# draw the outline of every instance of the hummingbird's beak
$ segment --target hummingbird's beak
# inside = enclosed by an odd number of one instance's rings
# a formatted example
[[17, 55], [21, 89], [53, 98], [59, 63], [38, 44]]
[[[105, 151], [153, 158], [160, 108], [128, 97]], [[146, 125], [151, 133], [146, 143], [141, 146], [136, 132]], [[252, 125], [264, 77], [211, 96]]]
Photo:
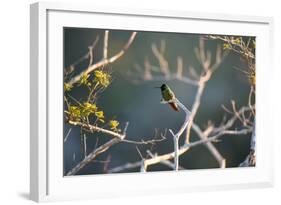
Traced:
[[153, 87], [156, 88], [162, 88], [160, 87]]

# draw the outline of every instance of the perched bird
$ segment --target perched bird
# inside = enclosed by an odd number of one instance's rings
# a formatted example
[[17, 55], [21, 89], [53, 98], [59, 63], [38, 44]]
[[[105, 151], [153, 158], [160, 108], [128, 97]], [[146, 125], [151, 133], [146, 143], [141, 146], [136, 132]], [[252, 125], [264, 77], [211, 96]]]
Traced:
[[[163, 83], [161, 87], [157, 87], [157, 88], [161, 88], [161, 92], [163, 99], [164, 100], [168, 102], [169, 101], [175, 98], [175, 94], [173, 92], [169, 87], [168, 85], [164, 84]], [[177, 104], [174, 102], [170, 102], [169, 104], [174, 110], [179, 112], [179, 108]]]

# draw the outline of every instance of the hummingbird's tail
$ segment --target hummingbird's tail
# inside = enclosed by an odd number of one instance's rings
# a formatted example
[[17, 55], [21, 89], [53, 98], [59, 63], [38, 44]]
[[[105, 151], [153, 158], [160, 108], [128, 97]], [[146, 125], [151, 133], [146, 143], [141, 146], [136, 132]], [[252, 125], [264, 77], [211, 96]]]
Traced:
[[172, 102], [173, 103], [169, 103], [169, 104], [175, 111], [179, 112], [179, 109], [177, 104]]

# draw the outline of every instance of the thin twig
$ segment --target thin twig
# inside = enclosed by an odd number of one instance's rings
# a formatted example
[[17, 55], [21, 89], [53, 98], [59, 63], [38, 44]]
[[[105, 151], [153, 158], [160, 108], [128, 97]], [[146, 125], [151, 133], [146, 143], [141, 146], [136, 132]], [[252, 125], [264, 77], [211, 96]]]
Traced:
[[163, 53], [165, 51], [160, 52], [157, 47], [156, 44], [152, 44], [152, 51], [155, 56], [157, 59], [159, 63], [161, 70], [165, 77], [166, 78], [168, 78], [170, 74], [168, 63], [166, 59], [164, 58]]
[[83, 141], [84, 147], [84, 157], [88, 156], [87, 155], [87, 137], [85, 133], [83, 135], [83, 139], [84, 143]]
[[72, 128], [69, 128], [69, 129], [64, 139], [64, 142], [66, 142], [72, 130]]
[[139, 162], [131, 163], [127, 163], [124, 165], [119, 166], [108, 170], [108, 173], [115, 173], [125, 170], [129, 169], [133, 169], [141, 166], [142, 162], [143, 161], [137, 161]]
[[[170, 81], [177, 80], [181, 82], [195, 86], [198, 86], [198, 81], [192, 79], [184, 76], [179, 77], [177, 73], [175, 74], [171, 73], [168, 77], [166, 77], [162, 75], [154, 75], [152, 76], [150, 72], [146, 70], [145, 71], [146, 73], [144, 77], [143, 76], [143, 80], [148, 81]], [[147, 77], [148, 76], [150, 77]]]
[[252, 106], [252, 96], [254, 92], [254, 86], [251, 86], [250, 92], [248, 100], [248, 105], [251, 109], [253, 115], [255, 115], [255, 114], [254, 110]]
[[104, 42], [103, 57], [105, 59], [107, 59], [108, 55], [108, 44], [109, 30], [106, 30], [104, 36]]
[[142, 145], [154, 144], [158, 142], [160, 142], [166, 139], [167, 138], [160, 138], [162, 139], [157, 139], [147, 140], [147, 141], [145, 140], [137, 141], [124, 139], [122, 142], [133, 144]]
[[89, 48], [89, 62], [88, 67], [92, 65], [93, 63], [94, 56], [93, 51], [94, 47], [93, 46], [89, 46], [88, 50]]
[[[218, 133], [228, 129], [233, 126], [234, 123], [237, 119], [238, 118], [237, 115], [233, 115], [233, 117], [231, 118], [223, 125], [213, 129], [214, 134], [215, 133]], [[237, 110], [238, 115], [241, 115], [241, 113], [251, 111], [251, 109], [249, 107], [245, 106], [241, 108], [240, 108], [238, 112]]]
[[116, 54], [113, 56], [109, 58], [103, 59], [96, 63], [90, 66], [84, 71], [72, 78], [67, 82], [70, 85], [72, 85], [80, 80], [83, 74], [88, 74], [95, 70], [95, 69], [99, 68], [103, 66], [105, 66], [114, 62], [122, 56], [124, 55], [124, 54], [128, 49], [133, 42], [137, 33], [138, 32], [132, 32], [132, 33], [129, 39], [122, 49]]
[[136, 148], [136, 149], [138, 153], [142, 160], [143, 158], [144, 160], [144, 158], [141, 153], [137, 145]]
[[[76, 61], [73, 63], [67, 68], [64, 69], [66, 70], [73, 70], [75, 67], [76, 66], [83, 61], [89, 58], [90, 54], [88, 49], [88, 52], [81, 57]], [[91, 47], [93, 50], [97, 44], [99, 40], [99, 36], [97, 36], [95, 40], [89, 47]]]
[[179, 79], [182, 78], [183, 74], [183, 61], [182, 57], [177, 57], [177, 76]]

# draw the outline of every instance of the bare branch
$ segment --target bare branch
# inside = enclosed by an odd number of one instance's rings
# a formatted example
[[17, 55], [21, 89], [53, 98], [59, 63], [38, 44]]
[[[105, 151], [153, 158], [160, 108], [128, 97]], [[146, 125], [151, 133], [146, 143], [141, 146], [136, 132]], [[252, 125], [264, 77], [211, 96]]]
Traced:
[[[174, 168], [177, 172], [179, 165], [178, 158], [180, 154], [179, 153], [179, 148], [178, 141], [179, 143], [179, 138], [182, 134], [188, 125], [190, 116], [190, 111], [176, 98], [175, 98], [170, 101], [163, 101], [160, 103], [168, 103], [173, 102], [177, 104], [185, 113], [186, 115], [185, 120], [183, 124], [177, 133], [175, 135], [171, 129], [169, 130], [172, 135], [173, 135], [174, 143], [174, 166], [175, 166]], [[149, 166], [153, 158], [151, 159], [143, 160], [143, 164], [142, 169], [144, 171], [146, 171], [147, 166]]]
[[64, 139], [64, 142], [66, 142], [72, 130], [72, 128], [69, 128], [69, 129]]
[[182, 57], [177, 57], [177, 76], [179, 79], [182, 78], [183, 74], [183, 61]]
[[245, 160], [241, 163], [240, 162], [239, 167], [244, 167], [255, 166], [256, 164], [256, 138], [255, 125], [254, 123], [253, 130], [252, 135], [251, 135], [250, 152], [247, 156]]
[[84, 147], [84, 157], [88, 156], [87, 155], [87, 137], [85, 133], [83, 135], [83, 139], [84, 143], [83, 141]]
[[[123, 136], [125, 136], [126, 135], [129, 124], [129, 122], [126, 122], [123, 130]], [[123, 137], [123, 139], [124, 139], [124, 138]]]
[[[88, 52], [81, 57], [76, 61], [69, 66], [70, 67], [63, 69], [65, 70], [65, 74], [69, 73], [73, 71], [75, 67], [76, 66], [83, 61], [89, 58], [91, 54], [89, 53], [89, 49]], [[97, 36], [95, 40], [89, 47], [89, 48], [93, 48], [91, 49], [95, 48], [95, 47], [99, 40], [99, 36]]]
[[[78, 126], [91, 133], [96, 132], [101, 132], [110, 136], [114, 137], [123, 138], [123, 135], [125, 134], [122, 134], [109, 130], [96, 126], [86, 123], [75, 121], [68, 121], [69, 124], [76, 126]], [[164, 136], [160, 136], [162, 137], [158, 139], [146, 140], [136, 141], [127, 139], [123, 139], [122, 142], [128, 143], [141, 145], [154, 144], [158, 142], [160, 142], [166, 139]], [[128, 125], [126, 123], [126, 125], [123, 132], [126, 133], [126, 128]]]
[[174, 145], [174, 154], [175, 152], [174, 159], [174, 170], [177, 171], [178, 171], [179, 163], [179, 153], [178, 155], [179, 149], [179, 138], [175, 135], [171, 129], [169, 129], [169, 130], [173, 137]]
[[201, 140], [188, 144], [184, 145], [186, 147], [194, 147], [199, 145], [204, 144], [208, 142], [216, 141], [219, 138], [226, 135], [244, 135], [249, 133], [252, 132], [252, 129], [250, 128], [246, 129], [238, 130], [225, 130], [217, 134], [205, 139]]
[[[141, 80], [144, 81], [170, 81], [177, 80], [184, 83], [189, 84], [193, 86], [198, 86], [198, 81], [184, 76], [179, 77], [177, 73], [172, 73], [167, 77], [166, 77], [162, 75], [152, 75], [149, 68], [153, 67], [150, 64], [150, 67], [146, 66], [145, 65], [144, 72], [144, 73]], [[135, 65], [135, 67], [140, 68], [140, 66], [139, 65]], [[137, 79], [133, 80], [136, 82], [139, 82], [139, 80]], [[134, 77], [134, 75], [131, 74], [130, 77]], [[135, 76], [137, 77], [139, 77], [140, 76]]]
[[144, 158], [141, 153], [138, 147], [136, 145], [136, 149], [138, 153], [141, 158], [141, 159], [145, 159]]
[[[142, 166], [143, 162], [142, 160], [137, 162], [131, 163], [127, 163], [123, 165], [119, 166], [113, 168], [108, 170], [108, 173], [116, 173], [129, 169], [134, 169]], [[173, 169], [174, 169], [174, 164], [168, 160], [163, 160], [165, 161], [161, 161], [160, 163], [169, 167]], [[158, 156], [153, 154], [148, 150], [147, 149], [147, 153], [148, 153], [150, 157], [153, 157], [151, 158]], [[184, 168], [180, 166], [179, 165], [179, 170], [184, 170]]]
[[125, 170], [129, 169], [133, 169], [141, 166], [142, 162], [143, 161], [140, 161], [132, 163], [127, 163], [123, 165], [113, 168], [108, 170], [108, 173], [115, 173]]
[[[144, 62], [144, 68], [137, 64], [135, 64], [136, 71], [142, 75], [140, 79], [140, 80], [149, 81], [167, 81], [178, 80], [184, 83], [186, 83], [192, 85], [197, 86], [198, 84], [197, 80], [194, 80], [190, 78], [183, 76], [183, 62], [182, 57], [177, 57], [177, 63], [176, 72], [174, 73], [171, 72], [171, 69], [169, 69], [168, 61], [164, 58], [165, 45], [163, 41], [161, 41], [160, 48], [159, 50], [156, 45], [157, 44], [152, 44], [151, 48], [154, 55], [158, 61], [159, 65], [157, 66], [151, 65], [148, 59], [148, 57], [145, 57]], [[137, 83], [137, 79], [141, 76], [135, 75], [130, 72], [130, 77], [137, 78], [133, 81]], [[162, 75], [152, 75], [152, 71], [154, 72], [158, 72]]]
[[144, 61], [144, 79], [147, 80], [151, 80], [152, 78], [151, 70], [151, 66], [149, 62], [147, 56]]
[[104, 42], [103, 57], [105, 59], [107, 59], [108, 55], [108, 42], [109, 32], [110, 31], [106, 30], [104, 36]]
[[213, 129], [213, 133], [218, 133], [228, 129], [232, 127], [234, 123], [237, 119], [238, 118], [237, 116], [242, 114], [243, 113], [248, 112], [246, 111], [251, 111], [251, 109], [249, 107], [245, 106], [241, 108], [239, 109], [241, 110], [237, 111], [238, 115], [237, 114], [233, 115], [233, 117], [228, 120], [225, 124], [219, 127]]
[[114, 62], [122, 56], [124, 55], [124, 54], [128, 49], [133, 42], [137, 33], [138, 32], [132, 32], [132, 33], [129, 39], [122, 49], [116, 54], [113, 56], [109, 58], [103, 59], [100, 61], [90, 66], [84, 71], [72, 78], [71, 79], [71, 80], [67, 82], [70, 85], [72, 85], [80, 80], [83, 74], [88, 74], [95, 70], [96, 69]]
[[113, 139], [102, 145], [96, 149], [88, 155], [72, 169], [65, 175], [69, 176], [74, 175], [78, 172], [88, 164], [100, 154], [104, 152], [114, 145], [120, 142], [120, 139], [118, 138], [113, 138]]
[[[180, 147], [178, 151], [178, 156], [179, 156], [187, 152], [190, 148], [204, 144], [208, 142], [216, 141], [219, 138], [223, 136], [230, 135], [240, 135], [247, 134], [253, 130], [251, 129], [244, 129], [242, 130], [226, 130], [221, 132], [206, 139], [200, 140], [187, 144], [185, 144]], [[175, 154], [175, 152], [172, 152], [165, 154], [153, 157], [154, 158], [148, 159], [141, 163], [145, 164], [146, 170], [147, 168], [147, 167], [151, 165], [160, 163], [163, 161], [169, 160], [174, 158]], [[224, 162], [223, 162], [221, 163], [226, 163]]]
[[183, 123], [183, 124], [179, 130], [174, 136], [179, 137], [180, 137], [186, 128], [190, 120], [190, 118], [191, 112], [187, 109], [185, 105], [184, 105], [176, 98], [173, 99], [169, 101], [161, 101], [162, 104], [170, 103], [173, 102], [177, 104], [185, 113], [185, 119]]
[[89, 50], [88, 54], [89, 52], [89, 63], [88, 67], [92, 65], [94, 57], [93, 51], [94, 47], [93, 46], [89, 46], [88, 48]]
[[240, 45], [237, 40], [237, 43], [236, 43], [233, 37], [224, 36], [214, 35], [208, 35], [207, 37], [214, 40], [220, 40], [224, 42], [231, 46], [231, 48], [230, 49], [237, 53], [241, 55], [247, 56], [249, 58], [255, 59], [255, 55], [249, 50], [249, 46], [250, 38], [249, 39], [247, 45], [241, 45], [242, 41], [240, 39]]
[[146, 161], [145, 159], [142, 159], [141, 164], [140, 172], [146, 172], [147, 168]]
[[91, 132], [95, 131], [97, 132], [101, 132], [109, 135], [116, 138], [123, 139], [125, 135], [121, 134], [105, 129], [101, 128], [97, 126], [92, 125], [80, 122], [72, 121], [68, 121], [69, 124], [77, 126], [81, 126], [80, 127], [85, 129]]
[[163, 53], [160, 52], [157, 47], [156, 44], [152, 44], [152, 51], [155, 56], [157, 59], [159, 63], [160, 67], [161, 70], [165, 77], [166, 78], [168, 78], [170, 74], [168, 63], [166, 59], [164, 58]]
[[[159, 76], [153, 76], [151, 80], [149, 81], [169, 81], [178, 80], [184, 83], [186, 83], [194, 86], [198, 86], [198, 82], [195, 80], [193, 80], [187, 77], [183, 76], [180, 77], [176, 74], [170, 74], [170, 76], [169, 77]], [[150, 80], [145, 79], [148, 81]]]
[[178, 171], [179, 163], [179, 138], [182, 134], [188, 125], [190, 121], [190, 116], [191, 112], [176, 98], [175, 97], [174, 102], [181, 108], [182, 108], [186, 115], [185, 120], [183, 124], [177, 133], [175, 135], [171, 129], [169, 129], [170, 133], [173, 135], [174, 139], [174, 150], [175, 154], [174, 157], [175, 171]]
[[[69, 176], [74, 175], [78, 172], [93, 160], [97, 157], [95, 156], [97, 156], [106, 151], [112, 146], [122, 141], [126, 136], [126, 132], [128, 125], [128, 123], [126, 123], [124, 130], [122, 135], [119, 135], [107, 142], [96, 149], [95, 149], [80, 162], [72, 169], [65, 175]], [[109, 134], [108, 131], [107, 134]], [[101, 127], [100, 129], [102, 129]]]
[[[168, 160], [163, 160], [165, 161], [161, 161], [160, 163], [169, 167], [173, 169], [175, 168], [175, 166], [172, 162]], [[156, 156], [158, 155], [156, 154], [152, 154], [148, 149], [147, 151], [148, 155], [152, 158]], [[184, 170], [184, 168], [178, 165], [178, 170]]]
[[[141, 162], [138, 162], [143, 165], [143, 168], [147, 169], [148, 166], [155, 164], [161, 163], [164, 161], [174, 159], [175, 155], [179, 157], [181, 155], [187, 152], [190, 148], [204, 144], [212, 142], [216, 142], [218, 138], [228, 135], [244, 135], [249, 133], [253, 131], [254, 130], [250, 127], [246, 129], [236, 130], [229, 130], [234, 124], [237, 119], [236, 115], [233, 116], [233, 117], [228, 120], [225, 124], [219, 127], [215, 128], [208, 127], [204, 132], [200, 131], [199, 132], [200, 135], [211, 136], [209, 137], [205, 137], [201, 139], [197, 141], [190, 143], [186, 143], [183, 145], [179, 147], [178, 152], [176, 155], [175, 151], [165, 154], [161, 155], [155, 155], [152, 158], [144, 160]], [[225, 161], [223, 157], [216, 154], [217, 160], [219, 163], [221, 168], [225, 168]], [[251, 111], [252, 110], [248, 107], [243, 107], [238, 111], [237, 112], [241, 114], [243, 112]], [[196, 134], [200, 128], [193, 123], [193, 124], [192, 128], [195, 130]]]
[[154, 143], [160, 142], [166, 139], [167, 138], [163, 138], [159, 139], [145, 140], [137, 141], [124, 139], [123, 142], [134, 144], [141, 145], [156, 144]]
[[254, 92], [254, 88], [255, 87], [251, 86], [250, 92], [248, 100], [248, 105], [251, 109], [253, 116], [255, 114], [254, 110], [252, 106], [252, 96]]
[[[215, 158], [219, 164], [221, 168], [225, 168], [226, 162], [224, 158], [215, 147], [211, 142], [212, 141], [209, 141], [204, 144], [208, 149], [210, 152]], [[213, 130], [213, 128], [214, 127], [210, 126], [203, 132], [202, 131], [199, 127], [199, 126], [194, 123], [192, 125], [193, 130], [194, 130], [201, 140], [205, 140], [209, 138], [208, 137]]]
[[185, 143], [189, 143], [190, 137], [190, 130], [193, 123], [193, 121], [200, 105], [201, 99], [201, 97], [203, 93], [203, 91], [205, 87], [205, 83], [203, 81], [199, 81], [199, 84], [195, 98], [195, 100], [192, 107], [190, 118], [190, 123], [187, 128], [185, 140]]
[[160, 42], [160, 49], [159, 49], [161, 54], [164, 55], [166, 48], [166, 41], [162, 39]]

